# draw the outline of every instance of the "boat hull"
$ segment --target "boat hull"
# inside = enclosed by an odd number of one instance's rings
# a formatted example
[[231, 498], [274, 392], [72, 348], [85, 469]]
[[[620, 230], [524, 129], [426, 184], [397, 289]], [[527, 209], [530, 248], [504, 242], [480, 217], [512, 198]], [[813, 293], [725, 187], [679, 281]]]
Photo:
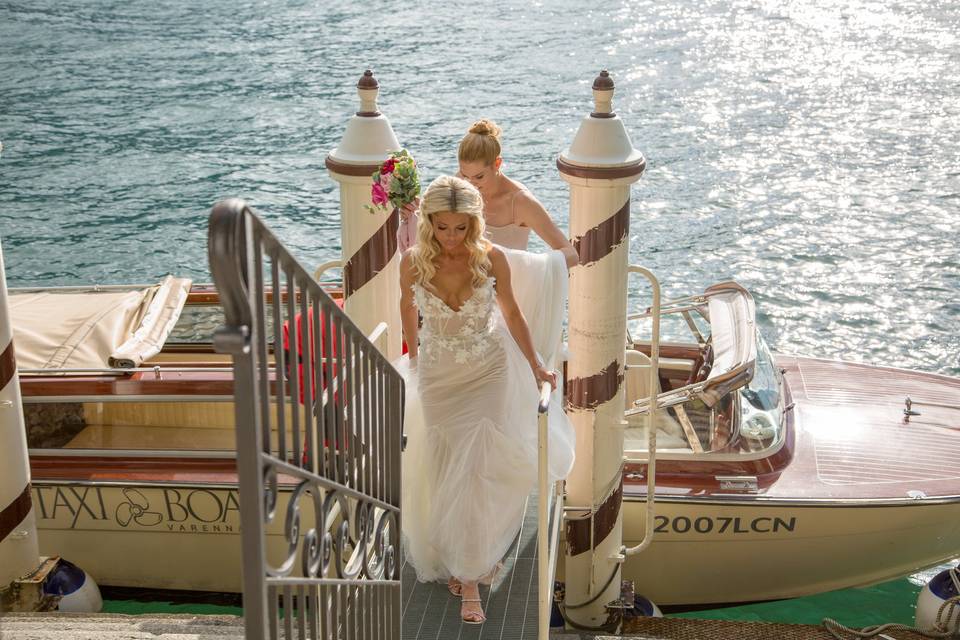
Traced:
[[[634, 581], [637, 592], [662, 605], [742, 602], [797, 597], [830, 590], [870, 584], [900, 576], [951, 559], [960, 547], [960, 497], [949, 499], [874, 503], [864, 502], [807, 504], [800, 502], [657, 500], [653, 545], [625, 562], [623, 577]], [[645, 502], [627, 499], [623, 506], [623, 543], [629, 547], [642, 540], [646, 523]]]
[[[33, 495], [41, 554], [60, 555], [81, 567], [100, 584], [112, 586], [230, 592], [240, 592], [242, 563], [238, 490], [234, 487], [193, 484], [80, 483], [34, 481]], [[277, 517], [267, 528], [268, 561], [277, 566], [285, 559], [288, 546], [283, 535], [283, 521], [291, 493], [282, 490], [278, 499]], [[313, 510], [309, 500], [302, 500], [301, 523], [312, 528]]]
[[[654, 538], [650, 548], [626, 560], [622, 576], [635, 582], [636, 591], [661, 605], [741, 602], [785, 598], [874, 583], [902, 575], [951, 559], [960, 547], [960, 498], [879, 503], [827, 503], [684, 500], [674, 498], [657, 500]], [[238, 492], [235, 487], [186, 484], [90, 483], [35, 481], [33, 491], [41, 553], [62, 555], [84, 569], [101, 584], [113, 586], [231, 592], [241, 592], [241, 551]], [[281, 490], [276, 519], [267, 529], [267, 553], [274, 567], [283, 561], [288, 547], [281, 529], [290, 494]], [[644, 501], [628, 498], [623, 502], [624, 544], [631, 547], [642, 539], [646, 521]], [[310, 501], [302, 501], [302, 523], [313, 522]]]

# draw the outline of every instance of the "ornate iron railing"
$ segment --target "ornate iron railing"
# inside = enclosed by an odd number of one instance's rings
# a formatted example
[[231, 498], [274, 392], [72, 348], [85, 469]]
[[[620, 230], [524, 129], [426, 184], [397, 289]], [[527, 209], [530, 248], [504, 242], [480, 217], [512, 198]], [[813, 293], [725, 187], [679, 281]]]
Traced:
[[224, 307], [226, 324], [215, 333], [216, 350], [233, 355], [243, 560], [244, 612], [247, 639], [261, 639], [292, 638], [394, 638], [400, 635], [400, 464], [404, 386], [399, 374], [243, 201], [234, 199], [219, 202], [210, 213], [208, 243], [210, 267]]

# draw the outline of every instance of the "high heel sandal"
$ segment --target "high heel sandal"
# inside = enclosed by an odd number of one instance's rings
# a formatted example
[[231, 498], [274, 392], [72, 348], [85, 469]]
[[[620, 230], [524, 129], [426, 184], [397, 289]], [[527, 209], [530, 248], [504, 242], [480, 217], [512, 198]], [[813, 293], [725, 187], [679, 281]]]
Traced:
[[[466, 598], [462, 598], [461, 611], [461, 618], [464, 623], [469, 624], [482, 624], [486, 621], [486, 617], [480, 605], [481, 601], [480, 597], [474, 598]], [[471, 603], [477, 603], [477, 610], [467, 611], [466, 608]]]
[[448, 590], [454, 597], [461, 597], [462, 593], [462, 583], [455, 578], [449, 578], [447, 585]]
[[478, 582], [485, 585], [492, 585], [496, 578], [504, 567], [503, 562], [497, 562], [493, 569], [485, 576], [481, 578]]

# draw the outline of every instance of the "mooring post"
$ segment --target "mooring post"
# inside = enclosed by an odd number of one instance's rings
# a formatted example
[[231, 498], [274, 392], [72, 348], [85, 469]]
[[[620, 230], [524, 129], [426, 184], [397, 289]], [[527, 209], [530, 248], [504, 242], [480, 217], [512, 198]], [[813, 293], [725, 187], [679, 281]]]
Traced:
[[622, 392], [626, 335], [626, 291], [629, 250], [630, 191], [645, 169], [644, 156], [633, 147], [622, 121], [612, 110], [614, 82], [605, 69], [593, 82], [594, 111], [584, 118], [570, 147], [562, 152], [556, 163], [563, 179], [570, 185], [570, 235], [581, 261], [571, 271], [569, 294], [569, 354], [566, 395], [567, 411], [577, 431], [576, 463], [567, 481], [566, 560], [566, 618], [575, 625], [593, 629], [608, 628], [617, 622], [618, 614], [605, 606], [619, 598], [621, 582], [623, 434], [624, 404]]
[[[37, 568], [40, 563], [35, 516], [32, 506], [29, 459], [21, 396], [14, 349], [11, 317], [9, 310], [2, 247], [0, 247], [0, 590], [5, 590], [14, 581]], [[0, 611], [4, 607], [0, 601]]]
[[354, 322], [369, 336], [381, 321], [388, 324], [386, 356], [392, 360], [401, 354], [401, 329], [399, 309], [399, 254], [397, 250], [398, 210], [372, 213], [364, 207], [371, 204], [372, 176], [391, 152], [399, 150], [400, 146], [388, 119], [379, 110], [377, 104], [379, 85], [372, 72], [367, 69], [357, 84], [361, 107], [349, 122], [339, 145], [329, 153], [324, 164], [340, 187], [343, 276], [345, 310]]

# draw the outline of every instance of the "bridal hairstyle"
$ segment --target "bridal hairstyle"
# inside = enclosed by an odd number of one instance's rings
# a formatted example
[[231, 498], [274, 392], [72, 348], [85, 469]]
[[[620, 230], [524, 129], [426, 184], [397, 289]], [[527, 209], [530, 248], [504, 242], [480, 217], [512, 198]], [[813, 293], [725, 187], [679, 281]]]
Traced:
[[482, 119], [475, 122], [461, 140], [458, 150], [458, 161], [471, 162], [481, 161], [486, 165], [493, 165], [497, 158], [501, 156], [501, 146], [500, 142], [501, 128], [493, 121], [486, 119]]
[[421, 198], [419, 220], [417, 226], [417, 243], [410, 253], [417, 280], [423, 286], [429, 286], [437, 271], [434, 261], [441, 253], [440, 245], [434, 236], [433, 219], [437, 214], [450, 212], [468, 214], [469, 221], [464, 244], [469, 253], [469, 265], [472, 275], [472, 286], [477, 289], [484, 283], [491, 265], [488, 254], [492, 245], [484, 236], [483, 201], [479, 191], [467, 181], [451, 176], [441, 176], [432, 181]]

